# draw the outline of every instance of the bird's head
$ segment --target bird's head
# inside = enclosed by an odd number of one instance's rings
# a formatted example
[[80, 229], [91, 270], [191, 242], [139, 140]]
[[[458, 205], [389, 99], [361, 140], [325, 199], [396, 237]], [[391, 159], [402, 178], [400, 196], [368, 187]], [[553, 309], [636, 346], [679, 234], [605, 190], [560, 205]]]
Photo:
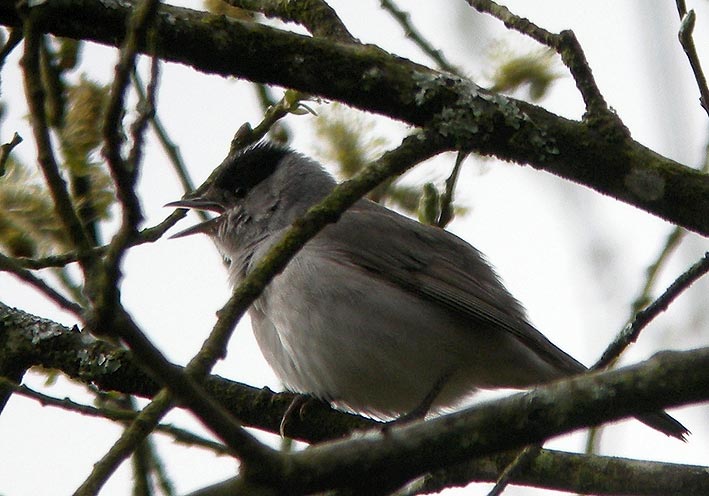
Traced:
[[[215, 171], [207, 182], [208, 186], [187, 195], [179, 201], [169, 202], [166, 206], [216, 212], [218, 216], [179, 232], [171, 237], [176, 238], [201, 233], [210, 235], [228, 256], [231, 247], [236, 248], [288, 226], [311, 206], [328, 194], [335, 185], [334, 179], [316, 162], [285, 147], [264, 142], [229, 155]], [[239, 241], [234, 237], [245, 238]]]

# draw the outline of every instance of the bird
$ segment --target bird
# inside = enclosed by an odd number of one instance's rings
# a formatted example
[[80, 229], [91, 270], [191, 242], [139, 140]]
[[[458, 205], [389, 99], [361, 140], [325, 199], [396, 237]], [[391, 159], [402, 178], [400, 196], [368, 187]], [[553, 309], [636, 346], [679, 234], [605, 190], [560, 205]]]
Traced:
[[[510, 294], [482, 253], [469, 243], [443, 229], [418, 222], [368, 199], [360, 199], [342, 214], [338, 221], [328, 225], [308, 241], [251, 305], [249, 314], [255, 338], [266, 361], [287, 390], [317, 398], [338, 407], [379, 419], [418, 418], [452, 409], [480, 389], [523, 389], [582, 373], [588, 369], [549, 340], [530, 323], [520, 302]], [[293, 223], [336, 188], [336, 180], [317, 162], [285, 146], [264, 141], [230, 153], [214, 174], [209, 185], [166, 206], [215, 212], [217, 216], [171, 236], [180, 237], [201, 233], [210, 236], [229, 264], [230, 285], [236, 287]], [[688, 429], [663, 411], [637, 415], [641, 421], [671, 437], [683, 439]]]

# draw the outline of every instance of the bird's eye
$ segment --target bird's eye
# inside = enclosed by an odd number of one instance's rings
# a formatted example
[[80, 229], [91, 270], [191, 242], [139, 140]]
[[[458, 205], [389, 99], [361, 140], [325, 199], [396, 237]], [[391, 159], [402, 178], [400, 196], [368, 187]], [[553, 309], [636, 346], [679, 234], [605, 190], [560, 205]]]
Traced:
[[245, 189], [240, 187], [237, 187], [234, 192], [234, 196], [237, 198], [243, 198], [245, 195]]

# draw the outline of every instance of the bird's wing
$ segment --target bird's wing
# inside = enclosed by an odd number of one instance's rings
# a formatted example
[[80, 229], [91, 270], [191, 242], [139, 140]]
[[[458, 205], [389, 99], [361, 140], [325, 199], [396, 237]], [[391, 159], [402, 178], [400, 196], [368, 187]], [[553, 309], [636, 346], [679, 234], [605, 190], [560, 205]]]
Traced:
[[527, 321], [522, 306], [502, 285], [494, 271], [475, 248], [456, 236], [441, 229], [421, 224], [374, 203], [363, 199], [345, 213], [338, 222], [325, 228], [313, 241], [313, 247], [343, 263], [350, 263], [365, 269], [375, 276], [443, 306], [481, 325], [498, 328], [508, 332], [543, 359], [566, 373], [575, 373], [585, 370], [584, 366], [552, 343]]

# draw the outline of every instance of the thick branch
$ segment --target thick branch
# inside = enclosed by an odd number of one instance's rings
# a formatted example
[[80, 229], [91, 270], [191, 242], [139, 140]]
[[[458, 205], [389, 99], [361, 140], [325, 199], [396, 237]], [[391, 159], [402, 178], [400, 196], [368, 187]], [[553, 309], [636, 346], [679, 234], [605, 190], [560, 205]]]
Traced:
[[[166, 60], [188, 64], [203, 72], [240, 77], [258, 82], [281, 85], [336, 100], [413, 124], [431, 126], [440, 136], [442, 145], [450, 149], [466, 149], [539, 168], [587, 186], [702, 234], [709, 235], [709, 177], [657, 154], [629, 138], [626, 131], [613, 121], [585, 123], [562, 118], [525, 102], [486, 92], [470, 81], [445, 74], [391, 55], [373, 46], [346, 45], [298, 35], [259, 25], [181, 8], [162, 6], [156, 22], [156, 54]], [[53, 34], [115, 45], [122, 40], [130, 5], [112, 0], [56, 0], [36, 6], [38, 27]], [[12, 0], [0, 0], [0, 23], [14, 27], [20, 23]]]
[[[464, 446], [455, 440], [447, 439], [453, 453], [446, 458], [462, 460], [484, 451], [492, 452], [555, 432], [640, 411], [683, 402], [690, 398], [706, 400], [709, 389], [709, 351], [705, 349], [686, 353], [669, 353], [633, 368], [574, 380], [505, 399], [497, 403], [452, 416], [443, 417], [405, 431], [394, 430], [386, 437], [392, 451], [401, 448], [407, 453], [421, 443], [431, 443], [412, 457], [402, 455], [391, 465], [384, 465], [397, 476], [406, 477], [411, 467], [401, 467], [408, 460], [415, 464], [432, 462], [427, 458], [444, 456], [435, 446], [438, 436], [448, 437], [477, 425], [475, 436], [467, 436], [471, 444]], [[106, 389], [151, 397], [159, 391], [159, 386], [141, 371], [128, 352], [105, 342], [95, 341], [80, 332], [0, 304], [0, 350], [13, 350], [14, 356], [0, 356], [0, 362], [7, 364], [13, 361], [23, 367], [38, 365], [59, 370], [74, 378]], [[589, 475], [598, 471], [598, 466], [610, 467], [634, 481], [634, 494], [666, 494], [655, 491], [657, 478], [647, 475], [679, 470], [674, 487], [681, 487], [689, 494], [705, 494], [709, 489], [709, 472], [704, 468], [575, 455], [543, 451], [529, 472], [519, 474], [518, 482], [549, 487], [547, 477], [552, 472], [579, 474], [578, 470], [588, 470], [589, 477], [580, 479], [555, 477], [556, 489], [583, 492], [612, 493], [613, 489], [601, 489]], [[290, 394], [275, 394], [213, 376], [205, 382], [206, 390], [245, 424], [277, 433], [280, 420], [292, 398]], [[295, 416], [289, 426], [299, 439], [315, 442], [342, 437], [353, 430], [373, 425], [371, 421], [331, 410], [323, 406], [311, 406], [304, 412], [305, 422]], [[473, 480], [493, 480], [508, 460], [505, 454], [456, 467], [427, 480], [426, 485], [432, 489]], [[359, 451], [381, 439], [381, 435], [358, 440], [346, 446], [348, 457], [358, 453], [367, 459], [370, 455]], [[313, 459], [301, 460], [309, 465], [328, 456], [318, 448]], [[686, 380], [675, 383], [685, 366]], [[373, 452], [373, 456], [385, 456], [388, 450]], [[322, 470], [333, 470], [329, 461]]]
[[650, 412], [670, 406], [709, 400], [709, 347], [687, 352], [664, 352], [641, 364], [608, 372], [589, 374], [539, 387], [531, 391], [484, 404], [456, 413], [401, 427], [394, 427], [384, 434], [378, 433], [312, 447], [308, 450], [291, 455], [292, 466], [287, 474], [257, 474], [265, 478], [259, 481], [268, 487], [287, 487], [294, 495], [335, 487], [350, 487], [362, 492], [381, 487], [395, 487], [425, 473], [473, 458], [533, 443], [583, 427], [641, 412]]

